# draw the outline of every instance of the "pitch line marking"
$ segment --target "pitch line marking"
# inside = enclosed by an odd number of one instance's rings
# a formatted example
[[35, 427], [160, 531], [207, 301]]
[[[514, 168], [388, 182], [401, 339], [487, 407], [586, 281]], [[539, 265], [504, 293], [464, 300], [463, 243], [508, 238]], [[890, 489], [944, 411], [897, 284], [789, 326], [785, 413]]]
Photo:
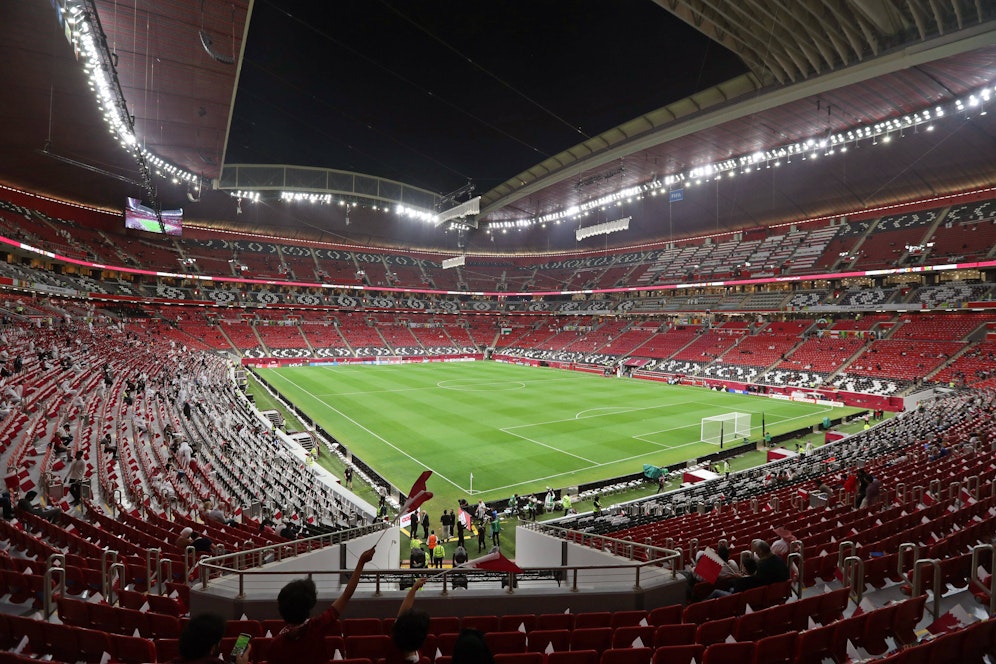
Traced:
[[[581, 456], [541, 442], [523, 435], [516, 433], [512, 433], [509, 429], [511, 428], [501, 428], [500, 431], [508, 435], [514, 436], [535, 444], [561, 453], [578, 459], [597, 467], [599, 464], [594, 461]], [[518, 427], [510, 427], [514, 429]]]
[[[645, 453], [607, 462], [594, 463], [588, 468], [562, 472], [542, 477], [527, 480], [499, 487], [495, 487], [480, 491], [474, 493], [481, 493], [494, 491], [499, 492], [538, 482], [542, 482], [560, 477], [566, 476], [604, 466], [635, 460], [659, 453], [659, 448]], [[677, 449], [694, 445], [707, 444], [702, 441], [696, 441], [667, 447], [670, 449]], [[809, 417], [812, 413], [789, 418], [783, 418], [779, 415], [780, 421], [789, 421]], [[651, 441], [641, 441], [661, 447], [665, 446]], [[831, 412], [833, 408], [827, 408], [816, 412]]]
[[320, 402], [343, 418], [382, 442], [409, 459], [416, 463], [417, 465], [432, 471], [436, 475], [452, 485], [461, 491], [466, 492], [468, 489], [458, 484], [435, 469], [430, 467], [420, 460], [414, 457], [402, 449], [393, 444], [375, 432], [355, 420], [324, 400], [290, 380], [280, 374], [275, 374], [285, 381], [292, 384], [298, 389]]

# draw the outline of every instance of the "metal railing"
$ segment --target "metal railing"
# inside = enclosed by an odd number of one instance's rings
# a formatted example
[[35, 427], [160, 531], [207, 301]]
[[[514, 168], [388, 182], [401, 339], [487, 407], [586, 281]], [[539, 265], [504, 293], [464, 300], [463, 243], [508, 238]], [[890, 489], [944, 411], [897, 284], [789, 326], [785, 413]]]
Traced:
[[[514, 593], [520, 580], [534, 579], [556, 581], [558, 586], [567, 581], [572, 592], [580, 591], [579, 578], [583, 581], [585, 573], [603, 572], [608, 575], [618, 574], [632, 580], [633, 590], [640, 590], [642, 572], [645, 568], [666, 569], [673, 580], [682, 565], [682, 552], [615, 538], [587, 534], [542, 524], [521, 524], [520, 527], [546, 531], [550, 536], [576, 541], [578, 536], [598, 542], [599, 547], [634, 562], [627, 564], [586, 565], [580, 566], [552, 566], [521, 568], [522, 572], [499, 572], [461, 567], [437, 570], [430, 568], [417, 570], [407, 569], [366, 570], [361, 580], [374, 583], [374, 596], [379, 596], [384, 585], [397, 585], [403, 588], [417, 577], [428, 577], [430, 582], [440, 584], [442, 595], [447, 595], [455, 577], [468, 580], [501, 581], [508, 593]], [[384, 524], [376, 525], [224, 555], [200, 559], [199, 565], [202, 588], [206, 589], [210, 579], [236, 576], [238, 581], [238, 597], [245, 597], [247, 578], [254, 576], [337, 576], [349, 574], [350, 570], [301, 570], [285, 571], [261, 569], [266, 564], [331, 545], [344, 543], [360, 535], [381, 530]]]
[[[977, 590], [982, 596], [988, 598], [988, 609], [990, 618], [996, 615], [996, 547], [992, 544], [981, 544], [973, 547], [972, 552], [969, 588]], [[982, 555], [987, 551], [991, 572], [988, 585], [984, 584], [979, 576], [979, 570], [983, 562]]]
[[[639, 543], [629, 538], [624, 539], [563, 528], [552, 524], [529, 522], [521, 522], [518, 527], [539, 532], [587, 547], [605, 551], [622, 558], [662, 567], [671, 571], [671, 577], [675, 578], [679, 569], [683, 569], [683, 553], [680, 549], [657, 547], [646, 541]], [[690, 559], [694, 558], [698, 540], [694, 539], [689, 542]]]
[[924, 570], [929, 566], [932, 570], [932, 604], [927, 606], [927, 610], [933, 615], [935, 619], [941, 617], [940, 608], [940, 603], [942, 591], [942, 579], [940, 567], [940, 560], [924, 558], [916, 561], [914, 565], [911, 595], [913, 597], [917, 597], [925, 593], [923, 576]]

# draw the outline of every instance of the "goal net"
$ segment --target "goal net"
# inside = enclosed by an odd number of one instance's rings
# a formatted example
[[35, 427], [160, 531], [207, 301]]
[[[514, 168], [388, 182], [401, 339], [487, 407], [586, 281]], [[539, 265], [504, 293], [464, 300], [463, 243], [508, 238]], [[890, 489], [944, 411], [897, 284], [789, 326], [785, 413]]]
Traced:
[[701, 423], [701, 441], [718, 445], [722, 442], [738, 442], [750, 436], [751, 426], [751, 417], [749, 413], [732, 412], [724, 414], [702, 418]]

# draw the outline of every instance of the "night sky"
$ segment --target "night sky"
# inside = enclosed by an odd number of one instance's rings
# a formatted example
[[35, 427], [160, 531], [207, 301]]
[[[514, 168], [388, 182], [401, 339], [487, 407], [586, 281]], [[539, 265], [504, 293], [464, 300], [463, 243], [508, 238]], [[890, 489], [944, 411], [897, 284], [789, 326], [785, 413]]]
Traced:
[[227, 157], [229, 163], [281, 163], [349, 170], [392, 179], [445, 194], [473, 180], [479, 194], [554, 154], [635, 117], [745, 72], [739, 59], [649, 0], [543, 0], [494, 2], [339, 0], [259, 0], [255, 4], [232, 122]]

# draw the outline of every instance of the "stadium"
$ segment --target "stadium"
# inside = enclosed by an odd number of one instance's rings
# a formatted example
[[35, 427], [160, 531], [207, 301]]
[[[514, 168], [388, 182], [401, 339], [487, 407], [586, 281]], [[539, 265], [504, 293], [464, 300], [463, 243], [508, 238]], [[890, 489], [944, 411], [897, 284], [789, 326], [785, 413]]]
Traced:
[[0, 662], [299, 661], [543, 664], [996, 662], [996, 423], [996, 122], [996, 4], [969, 0], [627, 0], [616, 2], [464, 4], [390, 2], [11, 0], [0, 4], [2, 110], [0, 114], [0, 453], [5, 483], [0, 524]]

